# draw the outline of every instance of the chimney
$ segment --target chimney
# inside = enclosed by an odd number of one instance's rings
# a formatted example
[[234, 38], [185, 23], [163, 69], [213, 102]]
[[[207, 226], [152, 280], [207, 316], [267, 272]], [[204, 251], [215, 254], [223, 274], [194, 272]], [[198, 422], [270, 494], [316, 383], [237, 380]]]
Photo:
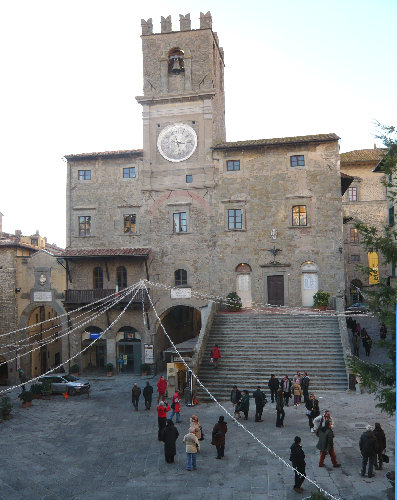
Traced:
[[39, 230], [36, 230], [36, 231], [35, 235], [39, 236]]
[[0, 237], [2, 233], [2, 219], [3, 215], [0, 211]]
[[20, 230], [15, 230], [15, 235], [18, 239], [19, 238], [22, 236], [22, 231]]
[[376, 143], [374, 143], [374, 151], [378, 150], [377, 149]]

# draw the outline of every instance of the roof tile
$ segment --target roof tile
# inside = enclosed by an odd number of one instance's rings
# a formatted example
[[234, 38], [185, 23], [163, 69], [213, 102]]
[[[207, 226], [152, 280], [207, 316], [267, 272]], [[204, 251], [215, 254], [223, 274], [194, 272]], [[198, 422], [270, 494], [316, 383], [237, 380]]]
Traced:
[[314, 142], [325, 142], [336, 141], [340, 139], [337, 135], [333, 133], [323, 134], [301, 136], [288, 137], [280, 138], [262, 139], [242, 141], [231, 142], [227, 142], [216, 145], [213, 149], [218, 150], [242, 148], [251, 148], [256, 147], [280, 145], [291, 144], [307, 143]]
[[376, 149], [368, 149], [354, 150], [349, 152], [341, 153], [340, 156], [341, 163], [348, 163], [371, 162], [379, 162], [383, 157], [387, 150], [386, 148], [378, 148]]
[[63, 258], [82, 257], [121, 256], [129, 256], [146, 257], [149, 255], [151, 248], [127, 248], [109, 249], [101, 248], [97, 249], [87, 248], [82, 249], [66, 249], [62, 256]]

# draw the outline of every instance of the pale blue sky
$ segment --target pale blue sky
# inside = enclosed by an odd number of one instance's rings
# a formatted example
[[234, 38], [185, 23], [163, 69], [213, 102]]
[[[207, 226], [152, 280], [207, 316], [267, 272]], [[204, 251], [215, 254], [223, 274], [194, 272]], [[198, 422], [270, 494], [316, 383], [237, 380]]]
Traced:
[[147, 0], [143, 2], [116, 0], [106, 2], [98, 0], [21, 0], [13, 2], [2, 2], [0, 6], [1, 77], [0, 84], [2, 142], [0, 211], [4, 214], [3, 229], [10, 232], [20, 228], [26, 235], [38, 230], [52, 242], [65, 245], [65, 211], [66, 165], [62, 158], [64, 154], [121, 149], [133, 149], [142, 147], [141, 109], [133, 97], [142, 93], [141, 18], [153, 18], [155, 32], [160, 32], [160, 16], [172, 15], [174, 29], [179, 30], [179, 14], [191, 13], [192, 28], [198, 28], [200, 11], [212, 11], [213, 26], [225, 51], [226, 128], [228, 141], [334, 132], [341, 136], [341, 151], [373, 147], [374, 119], [386, 124], [397, 124], [397, 102], [395, 96], [397, 81], [396, 48], [397, 1], [393, 0], [368, 1], [288, 0], [185, 2]]

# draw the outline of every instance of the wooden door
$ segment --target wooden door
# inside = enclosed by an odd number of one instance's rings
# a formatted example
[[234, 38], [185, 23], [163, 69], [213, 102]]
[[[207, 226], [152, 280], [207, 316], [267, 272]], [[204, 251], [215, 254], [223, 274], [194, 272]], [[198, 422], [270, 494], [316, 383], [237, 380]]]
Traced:
[[268, 276], [267, 279], [268, 303], [272, 305], [284, 305], [284, 276], [280, 275], [275, 275], [271, 276]]

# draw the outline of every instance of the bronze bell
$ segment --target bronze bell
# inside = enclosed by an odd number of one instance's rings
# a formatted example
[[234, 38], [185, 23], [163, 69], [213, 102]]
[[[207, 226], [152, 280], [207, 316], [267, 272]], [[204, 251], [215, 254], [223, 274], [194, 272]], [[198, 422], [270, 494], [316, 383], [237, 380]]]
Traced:
[[181, 72], [181, 68], [180, 61], [179, 57], [174, 57], [173, 59], [173, 63], [172, 67], [171, 72], [175, 74], [179, 74]]

